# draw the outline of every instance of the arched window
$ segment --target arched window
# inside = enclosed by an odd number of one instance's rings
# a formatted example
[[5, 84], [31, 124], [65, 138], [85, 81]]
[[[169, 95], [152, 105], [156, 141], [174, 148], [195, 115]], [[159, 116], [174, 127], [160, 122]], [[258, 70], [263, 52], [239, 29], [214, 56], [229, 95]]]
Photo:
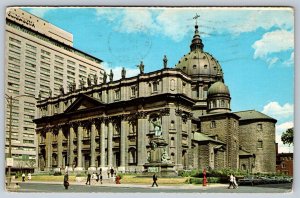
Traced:
[[157, 92], [158, 90], [158, 84], [155, 80], [152, 84], [152, 92]]
[[213, 100], [213, 108], [216, 108], [217, 106], [216, 100]]
[[128, 163], [131, 164], [135, 164], [136, 162], [136, 149], [134, 148], [130, 148], [128, 152]]
[[221, 100], [220, 105], [221, 107], [225, 107], [225, 101], [223, 100]]

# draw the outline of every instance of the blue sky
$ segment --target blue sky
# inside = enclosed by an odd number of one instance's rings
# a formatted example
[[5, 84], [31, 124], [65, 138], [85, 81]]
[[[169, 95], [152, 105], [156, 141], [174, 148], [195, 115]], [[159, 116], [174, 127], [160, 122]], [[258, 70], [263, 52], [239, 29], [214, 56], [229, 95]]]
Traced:
[[145, 73], [162, 68], [164, 55], [168, 56], [168, 66], [173, 67], [181, 57], [189, 52], [189, 47], [193, 34], [195, 22], [193, 18], [197, 12], [200, 16], [198, 23], [200, 32], [204, 45], [204, 51], [209, 52], [220, 62], [225, 76], [225, 82], [229, 87], [232, 99], [231, 103], [232, 111], [239, 111], [253, 109], [260, 111], [278, 120], [276, 127], [276, 140], [279, 144], [279, 152], [291, 152], [293, 147], [284, 146], [280, 140], [281, 133], [294, 125], [294, 14], [292, 9], [286, 8], [196, 8], [79, 8], [48, 8], [25, 8], [24, 10], [36, 15], [73, 34], [74, 47], [104, 60], [103, 66], [106, 70], [113, 69], [116, 79], [120, 77], [122, 67], [126, 67], [128, 77], [138, 74], [137, 65], [142, 59], [145, 65]]

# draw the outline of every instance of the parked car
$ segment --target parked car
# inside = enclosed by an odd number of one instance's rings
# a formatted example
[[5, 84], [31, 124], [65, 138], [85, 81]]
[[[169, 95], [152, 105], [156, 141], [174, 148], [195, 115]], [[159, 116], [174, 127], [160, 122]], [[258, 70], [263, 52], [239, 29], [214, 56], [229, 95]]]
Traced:
[[263, 183], [263, 180], [260, 178], [258, 178], [254, 176], [248, 176], [246, 177], [242, 178], [244, 179], [239, 179], [238, 182], [239, 185], [253, 185], [251, 186], [261, 184]]

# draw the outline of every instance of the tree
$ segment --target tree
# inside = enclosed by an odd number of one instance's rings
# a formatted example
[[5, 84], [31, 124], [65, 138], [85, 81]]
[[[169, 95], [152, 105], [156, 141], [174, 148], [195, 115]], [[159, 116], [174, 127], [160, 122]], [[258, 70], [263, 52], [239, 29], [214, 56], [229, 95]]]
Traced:
[[288, 129], [282, 134], [281, 139], [284, 145], [285, 144], [289, 144], [287, 145], [293, 144], [293, 128], [290, 128]]

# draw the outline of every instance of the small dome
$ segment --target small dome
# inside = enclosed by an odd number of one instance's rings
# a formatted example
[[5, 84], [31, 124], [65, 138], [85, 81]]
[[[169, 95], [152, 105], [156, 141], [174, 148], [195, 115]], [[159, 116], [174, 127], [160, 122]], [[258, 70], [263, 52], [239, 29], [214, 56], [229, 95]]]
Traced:
[[222, 94], [223, 95], [230, 95], [229, 89], [228, 88], [223, 82], [219, 81], [216, 82], [210, 86], [210, 89], [209, 87], [207, 95], [210, 96]]

